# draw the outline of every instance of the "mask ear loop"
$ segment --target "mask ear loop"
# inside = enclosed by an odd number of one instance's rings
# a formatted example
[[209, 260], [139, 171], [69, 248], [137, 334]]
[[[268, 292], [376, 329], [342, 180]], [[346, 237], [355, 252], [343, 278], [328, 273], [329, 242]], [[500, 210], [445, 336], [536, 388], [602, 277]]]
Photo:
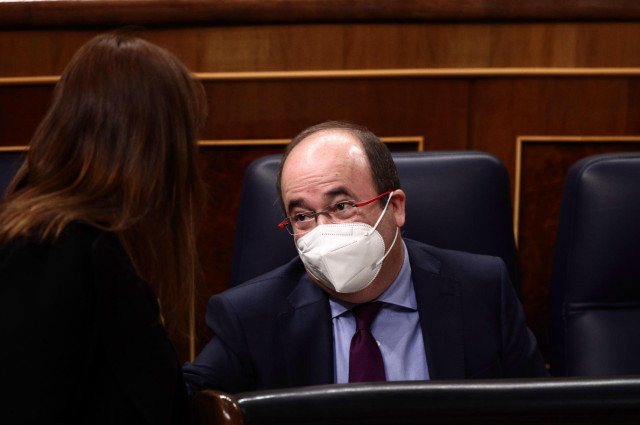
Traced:
[[367, 234], [367, 236], [370, 236], [377, 228], [380, 222], [384, 216], [388, 207], [390, 200], [394, 193], [394, 191], [392, 191], [389, 195], [389, 197], [382, 212], [379, 217], [377, 221], [373, 227]]
[[375, 264], [376, 267], [381, 264], [391, 251], [397, 240], [398, 230], [399, 232], [398, 227], [396, 227], [396, 231], [393, 242], [383, 257], [377, 262]]
[[[382, 212], [374, 226], [367, 236], [371, 235], [377, 228], [385, 213], [388, 207], [390, 200], [394, 193], [393, 190], [389, 195], [387, 202]], [[391, 251], [397, 240], [398, 231], [398, 227], [396, 225], [396, 231], [393, 242], [387, 251], [381, 259], [372, 265], [373, 269], [374, 268], [381, 264]]]

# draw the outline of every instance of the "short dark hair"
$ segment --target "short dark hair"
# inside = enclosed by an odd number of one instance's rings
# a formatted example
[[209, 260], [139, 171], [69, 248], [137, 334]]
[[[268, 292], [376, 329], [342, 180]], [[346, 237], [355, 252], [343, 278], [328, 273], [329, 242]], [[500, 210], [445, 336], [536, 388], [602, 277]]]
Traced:
[[[314, 134], [325, 131], [337, 130], [346, 132], [354, 136], [362, 145], [365, 151], [369, 164], [372, 178], [378, 193], [383, 193], [390, 190], [401, 189], [400, 182], [395, 164], [388, 148], [381, 140], [366, 127], [346, 122], [338, 121], [328, 121], [310, 127], [297, 134], [286, 147], [279, 165], [276, 185], [282, 208], [286, 215], [286, 209], [283, 202], [281, 190], [281, 181], [284, 164], [292, 150], [301, 142]], [[387, 200], [385, 198], [380, 201], [385, 204]]]

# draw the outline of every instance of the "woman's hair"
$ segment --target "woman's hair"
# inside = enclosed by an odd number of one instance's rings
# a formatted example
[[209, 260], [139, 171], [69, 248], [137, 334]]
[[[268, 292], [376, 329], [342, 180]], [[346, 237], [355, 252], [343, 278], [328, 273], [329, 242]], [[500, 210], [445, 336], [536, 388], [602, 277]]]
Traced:
[[172, 300], [171, 305], [164, 305], [164, 314], [172, 320], [167, 326], [184, 333], [189, 320], [186, 315], [198, 269], [194, 225], [203, 192], [197, 165], [197, 136], [206, 114], [204, 88], [174, 56], [167, 51], [146, 41], [123, 33], [98, 35], [80, 48], [64, 71], [54, 90], [52, 104], [33, 136], [25, 162], [8, 188], [4, 201], [0, 205], [0, 242], [8, 242], [21, 237], [37, 237], [43, 241], [56, 239], [69, 222], [80, 220], [118, 235], [139, 276], [151, 285], [161, 299]]

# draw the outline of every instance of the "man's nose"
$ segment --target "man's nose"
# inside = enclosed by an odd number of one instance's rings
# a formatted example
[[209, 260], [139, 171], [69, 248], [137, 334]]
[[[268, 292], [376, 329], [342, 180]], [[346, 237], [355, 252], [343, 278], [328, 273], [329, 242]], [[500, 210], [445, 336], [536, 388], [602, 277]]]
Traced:
[[328, 214], [326, 213], [319, 213], [316, 217], [316, 225], [327, 224], [331, 224], [332, 222]]

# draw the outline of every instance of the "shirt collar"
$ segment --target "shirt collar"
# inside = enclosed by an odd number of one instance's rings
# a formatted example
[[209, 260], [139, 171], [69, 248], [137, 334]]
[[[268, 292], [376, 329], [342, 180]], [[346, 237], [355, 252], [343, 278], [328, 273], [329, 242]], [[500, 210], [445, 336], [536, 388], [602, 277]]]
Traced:
[[[417, 311], [417, 302], [411, 278], [411, 267], [409, 261], [408, 250], [403, 240], [404, 258], [403, 264], [394, 282], [375, 300]], [[332, 316], [332, 318], [338, 317], [347, 311], [353, 308], [356, 304], [346, 302], [330, 296], [329, 300]]]

